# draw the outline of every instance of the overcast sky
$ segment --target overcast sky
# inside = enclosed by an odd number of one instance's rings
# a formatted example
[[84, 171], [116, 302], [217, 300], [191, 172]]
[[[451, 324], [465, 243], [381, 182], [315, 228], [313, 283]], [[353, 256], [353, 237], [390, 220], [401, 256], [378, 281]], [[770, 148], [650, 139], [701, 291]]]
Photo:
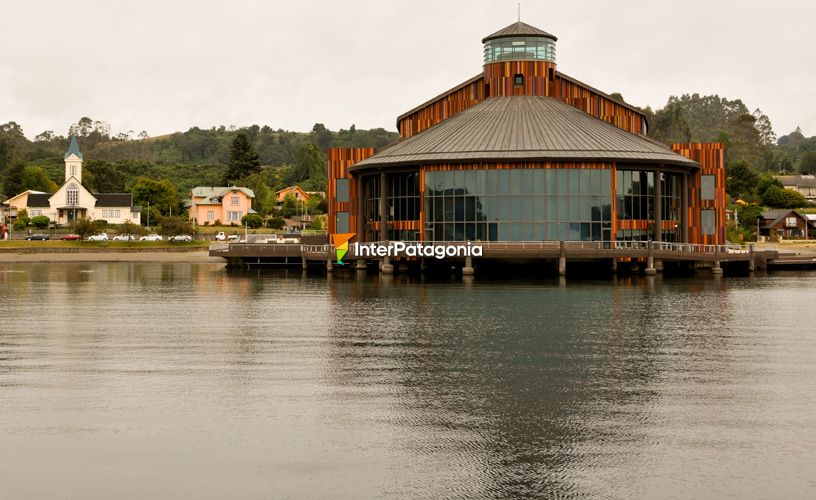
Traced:
[[[190, 1], [32, 0], [0, 3], [0, 123], [16, 120], [30, 139], [46, 129], [65, 135], [69, 125], [84, 116], [110, 123], [112, 132], [147, 130], [151, 136], [198, 127], [262, 125], [306, 132], [318, 121], [333, 129], [383, 127], [394, 131], [397, 115], [482, 71], [482, 37], [516, 21], [517, 0], [291, 1], [207, 0]], [[662, 107], [670, 95], [696, 92], [742, 99], [750, 109], [760, 108], [769, 116], [779, 136], [800, 125], [807, 136], [816, 135], [816, 106], [813, 102], [816, 74], [813, 51], [816, 46], [816, 1], [604, 1], [564, 2], [523, 0], [521, 20], [556, 35], [558, 70], [609, 93], [618, 91], [633, 105]]]

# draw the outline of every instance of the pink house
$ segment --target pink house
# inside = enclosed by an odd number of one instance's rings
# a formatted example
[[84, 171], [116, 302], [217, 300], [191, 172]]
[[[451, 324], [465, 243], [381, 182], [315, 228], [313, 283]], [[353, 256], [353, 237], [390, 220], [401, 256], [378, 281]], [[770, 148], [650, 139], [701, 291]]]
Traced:
[[224, 224], [229, 224], [233, 223], [240, 224], [243, 216], [252, 213], [256, 213], [251, 207], [255, 194], [250, 188], [232, 186], [230, 187], [195, 187], [189, 194], [189, 218], [197, 224], [212, 224], [219, 221]]

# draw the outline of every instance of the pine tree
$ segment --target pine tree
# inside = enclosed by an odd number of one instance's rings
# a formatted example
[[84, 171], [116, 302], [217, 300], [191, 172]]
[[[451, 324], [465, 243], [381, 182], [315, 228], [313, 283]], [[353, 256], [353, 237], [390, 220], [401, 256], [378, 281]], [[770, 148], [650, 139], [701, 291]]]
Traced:
[[228, 169], [224, 179], [225, 185], [229, 185], [251, 174], [258, 172], [260, 168], [259, 156], [250, 143], [245, 133], [241, 132], [236, 135], [231, 145], [230, 152], [230, 159]]

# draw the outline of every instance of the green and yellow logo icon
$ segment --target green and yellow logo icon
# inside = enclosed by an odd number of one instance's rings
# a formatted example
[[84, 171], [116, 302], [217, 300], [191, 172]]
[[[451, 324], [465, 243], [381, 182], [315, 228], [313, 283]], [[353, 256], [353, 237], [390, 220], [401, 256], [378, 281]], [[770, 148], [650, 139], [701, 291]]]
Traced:
[[332, 241], [335, 247], [336, 251], [337, 262], [339, 265], [343, 265], [342, 258], [348, 251], [349, 247], [349, 240], [353, 238], [357, 233], [343, 233], [339, 234], [332, 234]]

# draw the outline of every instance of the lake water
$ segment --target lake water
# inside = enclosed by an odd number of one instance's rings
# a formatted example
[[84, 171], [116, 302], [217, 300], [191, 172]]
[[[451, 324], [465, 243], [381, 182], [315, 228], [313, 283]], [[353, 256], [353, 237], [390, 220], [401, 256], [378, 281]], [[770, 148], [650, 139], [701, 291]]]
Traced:
[[229, 271], [219, 264], [80, 263], [72, 264], [0, 264], [0, 498], [500, 498], [523, 497], [586, 498], [814, 498], [816, 488], [816, 273], [786, 273], [748, 278], [640, 278], [611, 281], [490, 281], [452, 279], [428, 283], [397, 277], [391, 280], [337, 273], [329, 279], [296, 271]]

